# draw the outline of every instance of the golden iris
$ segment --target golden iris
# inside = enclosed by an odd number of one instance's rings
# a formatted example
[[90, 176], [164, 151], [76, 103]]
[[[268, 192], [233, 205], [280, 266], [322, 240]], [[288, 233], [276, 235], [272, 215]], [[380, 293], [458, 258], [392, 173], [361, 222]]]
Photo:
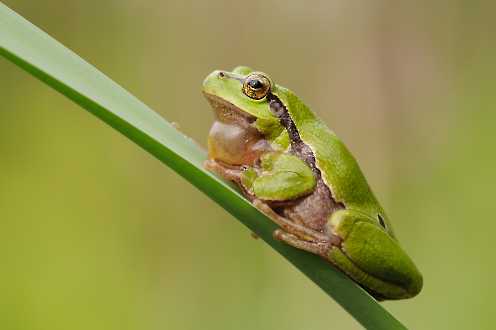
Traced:
[[260, 73], [252, 73], [245, 78], [243, 85], [243, 90], [244, 94], [253, 99], [259, 100], [265, 97], [268, 93], [270, 91], [271, 85], [270, 79], [264, 75]]

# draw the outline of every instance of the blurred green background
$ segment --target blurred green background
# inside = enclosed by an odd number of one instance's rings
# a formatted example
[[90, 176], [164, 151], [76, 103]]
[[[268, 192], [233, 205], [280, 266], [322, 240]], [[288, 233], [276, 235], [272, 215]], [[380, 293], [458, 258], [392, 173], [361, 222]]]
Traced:
[[[204, 145], [213, 116], [200, 92], [201, 81], [212, 69], [229, 69], [241, 63], [269, 73], [277, 82], [294, 90], [341, 136], [358, 159], [379, 199], [385, 204], [401, 242], [423, 272], [425, 285], [421, 295], [411, 300], [383, 303], [391, 312], [412, 329], [491, 329], [494, 321], [492, 294], [496, 294], [492, 243], [496, 225], [494, 194], [496, 159], [496, 92], [494, 88], [496, 61], [494, 3], [489, 1], [310, 1], [157, 1], [121, 0], [117, 1], [3, 0], [11, 7], [111, 77], [170, 121], [176, 122], [182, 131]], [[4, 59], [0, 59], [0, 329], [360, 329], [359, 325], [333, 301], [261, 241], [252, 240], [247, 229], [177, 175], [121, 135]]]

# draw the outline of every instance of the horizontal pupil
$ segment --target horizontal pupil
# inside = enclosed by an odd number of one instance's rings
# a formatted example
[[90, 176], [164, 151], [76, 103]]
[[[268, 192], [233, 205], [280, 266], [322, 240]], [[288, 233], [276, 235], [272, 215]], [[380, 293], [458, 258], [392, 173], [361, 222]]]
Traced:
[[251, 88], [255, 89], [259, 89], [263, 87], [263, 85], [261, 81], [256, 79], [254, 80], [252, 80], [248, 82], [248, 84]]

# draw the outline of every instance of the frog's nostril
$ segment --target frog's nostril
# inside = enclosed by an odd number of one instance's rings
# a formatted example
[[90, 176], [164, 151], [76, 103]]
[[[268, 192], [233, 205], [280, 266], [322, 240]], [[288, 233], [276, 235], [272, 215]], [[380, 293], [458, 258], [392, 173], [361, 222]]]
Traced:
[[225, 77], [225, 73], [221, 71], [218, 73], [218, 77], [220, 78], [224, 78]]

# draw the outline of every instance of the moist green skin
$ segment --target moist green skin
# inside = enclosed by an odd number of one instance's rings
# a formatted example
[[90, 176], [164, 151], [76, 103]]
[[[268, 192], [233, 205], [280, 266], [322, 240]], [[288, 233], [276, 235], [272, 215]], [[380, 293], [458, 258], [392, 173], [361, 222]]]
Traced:
[[[310, 147], [314, 154], [317, 168], [320, 170], [323, 180], [330, 189], [334, 200], [345, 205], [348, 210], [357, 210], [373, 218], [377, 218], [379, 214], [387, 221], [387, 216], [372, 192], [363, 174], [354, 158], [340, 139], [304, 104], [290, 91], [283, 87], [277, 86], [272, 93], [277, 96], [286, 108], [291, 118], [294, 123], [303, 142]], [[386, 226], [390, 235], [393, 235], [390, 224], [388, 222]]]
[[[344, 206], [344, 209], [335, 211], [330, 214], [326, 225], [320, 232], [340, 238], [340, 244], [333, 243], [322, 253], [318, 252], [308, 243], [308, 251], [320, 254], [331, 262], [377, 298], [382, 299], [399, 299], [413, 297], [421, 291], [423, 281], [420, 273], [412, 261], [400, 246], [394, 235], [389, 219], [371, 190], [357, 162], [343, 143], [292, 91], [273, 83], [268, 96], [258, 100], [251, 99], [242, 92], [243, 81], [252, 70], [246, 67], [239, 67], [231, 72], [215, 71], [205, 78], [202, 91], [207, 95], [213, 95], [231, 104], [239, 110], [257, 119], [253, 124], [266, 138], [278, 154], [284, 155], [282, 161], [276, 156], [265, 156], [269, 161], [262, 159], [262, 167], [267, 165], [269, 170], [263, 173], [250, 167], [242, 175], [243, 187], [250, 189], [254, 196], [263, 200], [291, 200], [309, 193], [315, 186], [315, 178], [322, 180], [329, 190], [334, 203]], [[282, 125], [280, 118], [274, 115], [274, 109], [270, 107], [269, 100], [275, 100], [283, 107], [297, 131], [300, 139], [313, 155], [314, 164], [309, 164], [307, 170], [298, 159], [291, 161], [291, 145], [295, 143], [288, 133], [288, 128]], [[309, 169], [313, 166], [314, 177], [309, 176]]]

